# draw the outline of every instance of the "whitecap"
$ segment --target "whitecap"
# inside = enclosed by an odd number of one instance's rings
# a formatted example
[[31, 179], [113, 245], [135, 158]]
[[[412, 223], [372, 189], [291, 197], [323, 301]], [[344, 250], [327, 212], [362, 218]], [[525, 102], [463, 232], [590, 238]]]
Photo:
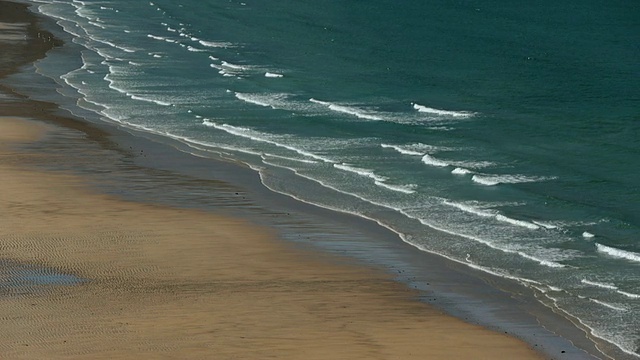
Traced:
[[472, 178], [473, 181], [483, 185], [490, 186], [494, 186], [500, 184], [512, 184], [521, 183], [538, 182], [552, 180], [557, 178], [555, 177], [542, 177], [519, 175], [495, 175], [479, 174], [475, 174]]
[[135, 95], [130, 95], [128, 94], [132, 99], [147, 102], [149, 102], [164, 106], [172, 106], [172, 104], [170, 103], [158, 100], [152, 99], [147, 98]]
[[627, 309], [616, 305], [605, 302], [600, 300], [589, 298], [589, 300], [593, 302], [601, 305], [610, 309], [618, 311], [627, 311]]
[[586, 231], [582, 233], [582, 236], [585, 238], [591, 238], [595, 237], [595, 235], [589, 232]]
[[217, 42], [201, 40], [198, 40], [199, 43], [204, 46], [214, 48], [228, 48], [233, 47], [235, 46], [231, 43], [227, 42]]
[[498, 213], [496, 212], [483, 209], [477, 206], [474, 206], [470, 204], [456, 202], [448, 200], [444, 200], [443, 203], [449, 206], [454, 207], [465, 212], [484, 217], [493, 217]]
[[428, 113], [434, 115], [441, 116], [445, 116], [465, 118], [471, 117], [476, 114], [472, 112], [462, 111], [456, 111], [444, 110], [432, 108], [414, 103], [412, 103], [413, 108], [423, 113]]
[[397, 145], [381, 144], [382, 149], [383, 148], [389, 148], [393, 149], [402, 154], [406, 155], [419, 156], [423, 156], [424, 152], [413, 150], [410, 147], [406, 146], [405, 147]]
[[251, 140], [270, 144], [292, 151], [304, 156], [308, 157], [328, 163], [336, 163], [333, 160], [304, 150], [284, 143], [276, 141], [271, 139], [271, 134], [263, 133], [247, 128], [234, 126], [226, 124], [218, 124], [208, 119], [205, 119], [202, 124], [206, 126], [215, 128], [236, 136], [247, 138]]
[[340, 105], [311, 98], [309, 101], [318, 104], [323, 105], [327, 107], [331, 110], [337, 112], [344, 113], [355, 116], [362, 119], [375, 120], [379, 121], [380, 120], [384, 120], [382, 117], [374, 115], [369, 112], [365, 110], [350, 106]]
[[265, 77], [272, 78], [282, 78], [283, 76], [282, 74], [276, 73], [266, 72], [265, 75]]
[[539, 226], [530, 222], [511, 218], [508, 217], [500, 214], [498, 214], [497, 216], [496, 214], [496, 219], [503, 222], [509, 223], [513, 225], [524, 227], [532, 230], [536, 230], [540, 228]]
[[640, 262], [640, 254], [633, 252], [620, 249], [596, 243], [597, 252], [598, 251], [614, 257], [632, 261], [636, 262]]
[[582, 278], [581, 283], [588, 285], [606, 289], [613, 290], [618, 290], [618, 288], [615, 284], [609, 283], [605, 283], [583, 279]]
[[376, 181], [383, 182], [387, 180], [387, 178], [380, 176], [376, 175], [373, 170], [362, 168], [352, 166], [348, 164], [334, 164], [333, 166], [336, 168], [346, 171], [358, 174], [359, 175], [371, 178], [375, 180]]
[[386, 188], [390, 190], [407, 194], [411, 194], [416, 193], [414, 189], [418, 186], [416, 184], [402, 185], [394, 185], [379, 181], [375, 181], [375, 185]]
[[450, 165], [450, 164], [441, 160], [437, 159], [432, 156], [428, 154], [426, 154], [422, 157], [421, 161], [426, 164], [429, 165], [440, 167], [446, 167]]
[[472, 174], [473, 172], [467, 169], [458, 167], [451, 171], [452, 174], [459, 175], [463, 175]]

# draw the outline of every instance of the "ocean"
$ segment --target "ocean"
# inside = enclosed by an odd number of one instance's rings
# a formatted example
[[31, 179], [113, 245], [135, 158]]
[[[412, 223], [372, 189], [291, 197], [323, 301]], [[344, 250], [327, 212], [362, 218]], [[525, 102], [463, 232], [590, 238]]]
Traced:
[[57, 93], [49, 94], [32, 81], [16, 85], [19, 90], [57, 102], [67, 110], [90, 121], [109, 123], [162, 137], [195, 156], [230, 159], [254, 168], [267, 188], [311, 204], [377, 221], [418, 250], [437, 254], [469, 267], [512, 280], [536, 292], [536, 299], [596, 337], [612, 344], [631, 358], [640, 357], [640, 46], [640, 9], [631, 2], [564, 1], [513, 2], [481, 1], [321, 1], [183, 0], [125, 1], [31, 0], [34, 10], [57, 21], [72, 40], [33, 65], [36, 73], [56, 82]]

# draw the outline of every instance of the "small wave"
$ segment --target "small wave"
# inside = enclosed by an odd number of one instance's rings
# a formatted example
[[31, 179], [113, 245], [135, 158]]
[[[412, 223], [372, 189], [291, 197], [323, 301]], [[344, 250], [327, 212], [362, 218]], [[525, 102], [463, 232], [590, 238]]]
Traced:
[[549, 224], [544, 222], [536, 221], [531, 221], [535, 224], [547, 229], [557, 229], [558, 227], [558, 226], [551, 224]]
[[198, 39], [197, 41], [202, 45], [207, 47], [216, 48], [229, 48], [234, 47], [234, 44], [227, 42], [221, 42], [207, 41]]
[[165, 37], [153, 35], [154, 34], [147, 34], [147, 38], [148, 37], [155, 40], [161, 41], [165, 41], [166, 39]]
[[463, 175], [472, 174], [473, 172], [467, 169], [458, 167], [451, 171], [452, 174], [459, 175]]
[[539, 226], [530, 222], [515, 219], [499, 214], [500, 215], [496, 215], [496, 219], [500, 221], [509, 223], [513, 225], [524, 227], [529, 229], [536, 230], [540, 228]]
[[262, 158], [267, 157], [268, 157], [280, 159], [291, 161], [304, 163], [311, 164], [316, 164], [319, 162], [312, 160], [295, 158], [289, 157], [273, 154], [268, 153], [264, 153]]
[[411, 194], [416, 193], [414, 189], [418, 186], [416, 184], [402, 185], [394, 185], [379, 181], [375, 181], [375, 185], [386, 188], [390, 190], [407, 194]]
[[608, 308], [611, 309], [618, 311], [627, 311], [627, 309], [622, 307], [599, 300], [590, 298], [588, 299], [593, 302]]
[[283, 76], [282, 74], [276, 73], [266, 72], [265, 75], [265, 77], [272, 78], [282, 78]]
[[383, 148], [391, 148], [402, 154], [416, 156], [423, 156], [424, 154], [425, 153], [419, 151], [413, 150], [407, 147], [404, 147], [396, 145], [381, 144], [382, 149]]
[[255, 141], [272, 144], [272, 145], [292, 151], [304, 156], [308, 157], [328, 163], [335, 163], [335, 161], [286, 144], [278, 142], [269, 138], [269, 134], [259, 132], [248, 128], [238, 127], [226, 124], [218, 124], [207, 119], [205, 119], [202, 124], [208, 127], [212, 127], [226, 132], [233, 135], [249, 139]]
[[640, 294], [631, 293], [619, 290], [617, 292], [629, 298], [638, 299], [640, 299]]
[[443, 116], [447, 116], [465, 118], [471, 117], [476, 114], [472, 112], [460, 111], [454, 111], [444, 110], [432, 108], [414, 103], [412, 103], [413, 108], [423, 113], [428, 113], [434, 115]]
[[553, 261], [541, 259], [523, 252], [519, 251], [518, 254], [523, 257], [528, 259], [537, 262], [542, 265], [553, 268], [563, 268], [566, 266], [564, 265]]
[[126, 95], [129, 95], [132, 99], [147, 102], [149, 102], [164, 106], [172, 106], [172, 104], [170, 103], [158, 100], [151, 99], [138, 96], [129, 94]]
[[235, 70], [246, 70], [250, 69], [250, 66], [242, 65], [238, 65], [234, 64], [224, 61], [222, 61], [221, 64], [222, 67]]
[[188, 45], [190, 46], [187, 46], [187, 50], [191, 52], [205, 52], [208, 50], [196, 48], [192, 46]]
[[613, 257], [629, 260], [635, 262], [640, 262], [640, 254], [633, 252], [620, 249], [596, 243], [597, 251], [607, 254]]
[[556, 177], [538, 177], [519, 175], [497, 175], [475, 174], [472, 178], [473, 181], [480, 184], [488, 186], [494, 186], [500, 184], [510, 184], [521, 183], [538, 182], [552, 180]]
[[342, 163], [344, 164], [334, 164], [333, 166], [336, 168], [346, 171], [350, 172], [355, 173], [362, 176], [368, 177], [374, 180], [379, 182], [383, 182], [387, 180], [387, 178], [380, 176], [375, 174], [373, 170], [355, 167], [347, 164]]
[[595, 237], [595, 235], [586, 231], [582, 233], [582, 236], [585, 238], [591, 238]]
[[583, 279], [582, 278], [581, 283], [601, 288], [612, 290], [618, 290], [618, 287], [611, 283], [603, 283], [594, 281], [586, 280], [588, 279]]
[[266, 95], [248, 94], [235, 92], [235, 97], [245, 102], [265, 107], [270, 107], [275, 109], [273, 101], [281, 98], [285, 95]]
[[342, 105], [338, 105], [333, 103], [322, 101], [311, 98], [309, 101], [318, 104], [326, 106], [331, 110], [337, 112], [344, 113], [355, 116], [362, 119], [375, 120], [379, 121], [384, 120], [382, 117], [370, 114], [364, 110], [358, 108], [347, 106]]
[[428, 154], [426, 154], [422, 157], [421, 161], [426, 164], [429, 165], [440, 167], [446, 167], [450, 165], [449, 163], [439, 160]]
[[493, 217], [498, 214], [494, 211], [490, 211], [479, 208], [479, 207], [467, 204], [455, 202], [447, 200], [444, 200], [443, 203], [450, 206], [457, 208], [462, 211], [484, 217]]

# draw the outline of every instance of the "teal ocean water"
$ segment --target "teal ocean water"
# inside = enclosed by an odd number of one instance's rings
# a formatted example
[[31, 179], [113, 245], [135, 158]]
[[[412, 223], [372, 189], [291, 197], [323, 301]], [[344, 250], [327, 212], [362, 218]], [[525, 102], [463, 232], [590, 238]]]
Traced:
[[35, 64], [37, 72], [56, 81], [63, 108], [91, 120], [107, 122], [152, 133], [183, 144], [196, 156], [234, 159], [256, 169], [266, 187], [311, 204], [372, 219], [398, 233], [401, 239], [422, 251], [432, 252], [482, 271], [508, 278], [534, 290], [538, 300], [633, 358], [640, 352], [640, 51], [640, 8], [631, 2], [564, 1], [511, 2], [483, 1], [322, 1], [184, 0], [124, 1], [32, 0], [35, 10], [56, 20], [74, 40]]

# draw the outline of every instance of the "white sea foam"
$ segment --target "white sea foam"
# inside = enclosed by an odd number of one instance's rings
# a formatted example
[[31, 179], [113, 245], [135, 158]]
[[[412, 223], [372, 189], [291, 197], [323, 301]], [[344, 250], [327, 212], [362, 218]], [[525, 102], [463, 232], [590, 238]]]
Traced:
[[248, 94], [240, 93], [236, 92], [235, 97], [245, 102], [265, 107], [271, 107], [275, 109], [274, 102], [285, 96], [281, 94], [275, 95], [270, 95]]
[[407, 194], [411, 194], [416, 193], [414, 189], [418, 186], [416, 184], [402, 185], [394, 185], [379, 181], [375, 181], [375, 185], [386, 188], [390, 190]]
[[135, 95], [129, 94], [127, 93], [132, 99], [147, 102], [149, 102], [164, 106], [172, 106], [172, 104], [170, 103], [158, 100], [152, 99], [147, 98]]
[[166, 39], [165, 37], [153, 35], [154, 34], [147, 34], [147, 38], [148, 37], [155, 40], [161, 41], [165, 41]]
[[196, 48], [194, 47], [189, 45], [188, 47], [187, 45], [187, 50], [193, 52], [206, 52], [207, 50]]
[[214, 48], [229, 48], [234, 47], [234, 44], [227, 42], [217, 42], [201, 40], [198, 40], [199, 43], [204, 46]]
[[459, 175], [463, 175], [472, 174], [473, 172], [467, 169], [459, 167], [458, 167], [451, 171], [452, 174]]
[[518, 254], [523, 257], [533, 261], [537, 262], [542, 265], [553, 268], [563, 268], [566, 266], [565, 265], [552, 261], [539, 258], [520, 251], [519, 250]]
[[551, 224], [539, 221], [531, 221], [535, 224], [547, 229], [557, 229], [558, 227], [558, 226]]
[[613, 257], [619, 258], [636, 262], [640, 262], [640, 254], [633, 252], [620, 249], [596, 243], [597, 251], [604, 253]]
[[496, 219], [503, 222], [509, 223], [513, 225], [524, 227], [532, 230], [536, 230], [540, 228], [539, 226], [527, 221], [526, 221], [510, 218], [506, 216], [499, 214], [500, 215], [496, 215]]
[[224, 131], [230, 134], [260, 142], [267, 143], [292, 151], [301, 155], [328, 163], [336, 163], [333, 160], [286, 144], [271, 139], [269, 134], [259, 132], [248, 128], [238, 127], [226, 124], [218, 124], [207, 119], [204, 119], [203, 125]]
[[500, 184], [510, 184], [521, 183], [538, 182], [552, 180], [557, 178], [553, 177], [541, 177], [518, 175], [495, 175], [479, 174], [475, 174], [472, 178], [473, 181], [480, 184], [488, 186], [494, 186]]
[[495, 211], [483, 209], [480, 207], [469, 204], [456, 202], [448, 200], [444, 200], [443, 203], [450, 206], [457, 208], [460, 210], [473, 214], [484, 217], [493, 217], [497, 215], [497, 212]]
[[591, 238], [595, 237], [595, 235], [589, 232], [586, 231], [582, 233], [582, 236], [585, 238]]
[[342, 170], [350, 172], [355, 173], [362, 176], [368, 177], [376, 181], [383, 182], [387, 180], [387, 178], [380, 176], [375, 174], [373, 170], [363, 168], [355, 167], [344, 163], [342, 164], [333, 164], [334, 167]]
[[606, 289], [613, 290], [618, 290], [618, 287], [611, 283], [605, 283], [583, 279], [582, 278], [581, 283], [588, 285]]
[[386, 148], [390, 148], [395, 150], [400, 153], [405, 155], [418, 156], [423, 156], [424, 152], [413, 150], [410, 147], [406, 146], [405, 147], [397, 145], [381, 144], [381, 147]]
[[304, 159], [288, 157], [274, 154], [267, 153], [263, 153], [263, 157], [268, 157], [281, 159], [291, 161], [304, 163], [311, 164], [316, 164], [319, 162], [312, 160]]
[[629, 298], [638, 299], [640, 299], [640, 294], [631, 293], [619, 290], [617, 292]]
[[282, 74], [276, 73], [266, 72], [265, 75], [265, 77], [272, 78], [282, 78], [283, 76]]
[[476, 114], [472, 112], [462, 111], [454, 111], [444, 110], [432, 108], [414, 103], [412, 103], [413, 108], [423, 113], [428, 113], [433, 115], [454, 117], [461, 118], [466, 118], [471, 117]]
[[589, 298], [589, 300], [593, 302], [601, 305], [610, 309], [612, 309], [618, 311], [627, 311], [627, 309], [623, 307], [608, 303], [600, 300]]
[[309, 101], [318, 104], [323, 105], [336, 112], [344, 113], [355, 116], [362, 119], [375, 120], [379, 121], [384, 120], [381, 116], [374, 115], [369, 112], [365, 110], [350, 106], [340, 105], [311, 98]]
[[421, 161], [426, 164], [428, 165], [440, 167], [446, 167], [450, 165], [450, 164], [441, 160], [437, 159], [429, 154], [425, 154], [422, 158]]

